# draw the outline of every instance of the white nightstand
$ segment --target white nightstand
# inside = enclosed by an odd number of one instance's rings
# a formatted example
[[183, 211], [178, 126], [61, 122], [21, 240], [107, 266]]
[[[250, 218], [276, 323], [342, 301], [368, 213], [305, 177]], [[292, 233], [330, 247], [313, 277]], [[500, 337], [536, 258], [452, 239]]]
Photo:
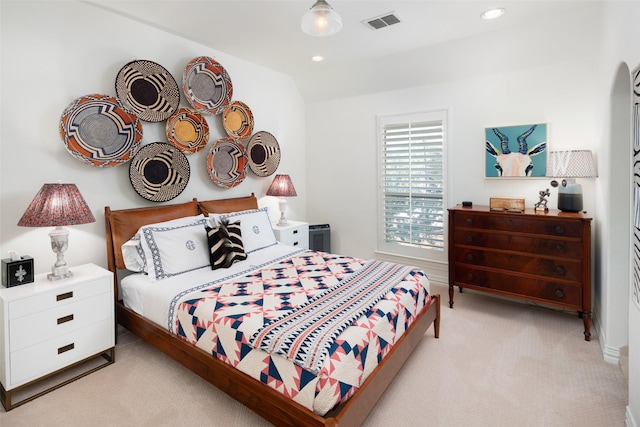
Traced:
[[[73, 277], [57, 281], [49, 281], [46, 274], [37, 275], [33, 283], [8, 288], [0, 287], [0, 384], [0, 399], [4, 407], [9, 410], [69, 383], [115, 361], [115, 329], [113, 276], [111, 272], [93, 264], [86, 264], [72, 268]], [[60, 383], [27, 397], [16, 403], [12, 403], [12, 394], [94, 358], [103, 357], [106, 361]]]
[[288, 225], [284, 226], [279, 226], [274, 223], [273, 228], [276, 238], [281, 243], [291, 246], [299, 247], [305, 249], [309, 249], [309, 225], [307, 222], [303, 222], [288, 220]]

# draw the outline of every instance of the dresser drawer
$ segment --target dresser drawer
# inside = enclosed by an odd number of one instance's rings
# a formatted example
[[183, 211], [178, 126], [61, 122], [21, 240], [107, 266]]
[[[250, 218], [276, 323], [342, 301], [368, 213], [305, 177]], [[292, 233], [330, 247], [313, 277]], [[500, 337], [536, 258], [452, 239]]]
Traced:
[[12, 351], [10, 355], [10, 380], [7, 388], [13, 388], [66, 366], [110, 348], [114, 346], [113, 319], [108, 319], [86, 327], [51, 339], [36, 345], [28, 347], [18, 351]]
[[455, 215], [454, 222], [456, 228], [462, 227], [486, 230], [498, 230], [522, 233], [543, 234], [549, 237], [557, 236], [581, 238], [582, 227], [580, 221], [564, 221], [556, 217], [548, 218], [542, 217], [536, 220], [535, 216], [521, 216], [510, 214], [496, 213], [489, 215], [476, 214], [471, 212], [461, 212]]
[[16, 351], [28, 346], [45, 341], [53, 337], [79, 329], [101, 320], [111, 318], [114, 308], [114, 304], [110, 293], [103, 294], [70, 303], [44, 311], [10, 320], [10, 334], [9, 338], [11, 351]]
[[58, 287], [50, 292], [42, 292], [42, 289], [51, 283], [37, 283], [35, 287], [35, 293], [30, 295], [10, 301], [8, 305], [8, 319], [14, 319], [41, 311], [47, 310], [72, 303], [90, 297], [108, 292], [113, 285], [110, 276], [106, 276], [102, 278], [95, 279], [89, 282], [76, 283], [68, 286]]
[[517, 275], [484, 270], [476, 268], [457, 265], [455, 269], [455, 285], [463, 287], [467, 285], [472, 288], [479, 288], [483, 290], [510, 296], [558, 304], [567, 307], [572, 307], [578, 309], [582, 306], [582, 284], [576, 285], [526, 277]]
[[575, 239], [532, 237], [499, 232], [485, 231], [481, 231], [470, 229], [455, 230], [454, 235], [454, 244], [458, 245], [473, 246], [515, 251], [524, 252], [537, 255], [551, 256], [578, 260], [582, 258], [582, 241]]
[[582, 264], [580, 260], [574, 260], [543, 258], [529, 255], [521, 255], [513, 253], [485, 250], [461, 248], [455, 251], [455, 262], [462, 264], [469, 264], [477, 266], [488, 267], [501, 270], [514, 271], [530, 275], [541, 276], [545, 279], [575, 282], [582, 283]]

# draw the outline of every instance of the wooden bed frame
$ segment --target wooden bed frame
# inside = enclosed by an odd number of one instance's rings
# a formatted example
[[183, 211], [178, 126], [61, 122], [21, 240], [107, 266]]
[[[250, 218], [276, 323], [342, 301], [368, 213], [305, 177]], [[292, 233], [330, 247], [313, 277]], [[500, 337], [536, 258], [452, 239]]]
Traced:
[[147, 342], [231, 396], [273, 424], [280, 426], [360, 426], [366, 417], [424, 335], [433, 322], [435, 338], [439, 338], [440, 295], [433, 295], [432, 303], [423, 309], [418, 318], [395, 345], [388, 355], [382, 360], [353, 397], [333, 409], [323, 417], [284, 396], [262, 383], [219, 360], [210, 354], [183, 340], [124, 306], [119, 297], [118, 270], [124, 270], [125, 266], [120, 247], [136, 233], [140, 226], [203, 213], [224, 213], [258, 208], [257, 200], [253, 194], [247, 197], [206, 201], [193, 200], [185, 203], [119, 210], [112, 210], [107, 206], [105, 212], [108, 269], [114, 273], [115, 304], [117, 322]]

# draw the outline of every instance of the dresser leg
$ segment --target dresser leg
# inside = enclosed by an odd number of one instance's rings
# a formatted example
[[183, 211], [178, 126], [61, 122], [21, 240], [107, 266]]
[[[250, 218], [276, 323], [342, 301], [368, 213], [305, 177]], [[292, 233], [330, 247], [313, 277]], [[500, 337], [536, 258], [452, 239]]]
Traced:
[[449, 304], [450, 308], [453, 308], [454, 300], [453, 302], [454, 296], [454, 287], [451, 283], [449, 286]]
[[585, 341], [590, 341], [591, 333], [590, 334], [591, 318], [592, 316], [591, 311], [586, 311], [582, 312], [581, 312], [583, 320], [584, 326], [584, 331]]

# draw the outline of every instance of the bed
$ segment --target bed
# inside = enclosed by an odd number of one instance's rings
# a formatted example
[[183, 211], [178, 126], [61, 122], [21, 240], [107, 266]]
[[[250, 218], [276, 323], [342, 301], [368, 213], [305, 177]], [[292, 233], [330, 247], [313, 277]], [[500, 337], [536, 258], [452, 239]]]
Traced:
[[[248, 407], [275, 425], [342, 426], [360, 425], [433, 323], [435, 338], [439, 336], [440, 296], [428, 293], [428, 281], [422, 272], [407, 267], [299, 249], [250, 237], [250, 229], [242, 232], [248, 258], [221, 269], [176, 267], [182, 274], [172, 274], [168, 264], [154, 272], [132, 273], [129, 246], [143, 230], [156, 230], [155, 225], [205, 219], [210, 226], [210, 218], [227, 219], [249, 212], [252, 218], [261, 218], [254, 194], [246, 197], [170, 204], [150, 207], [115, 210], [105, 206], [108, 269], [114, 273], [115, 304], [118, 323]], [[292, 308], [319, 305], [331, 294], [328, 288], [343, 283], [373, 282], [362, 271], [402, 278], [361, 317], [349, 314], [357, 320], [332, 332], [334, 342], [312, 356], [298, 349], [308, 345], [297, 343], [296, 363], [285, 360], [284, 354], [270, 354], [267, 349], [276, 340], [272, 333], [284, 323], [296, 324], [299, 311]], [[372, 328], [382, 331], [375, 339], [378, 355], [372, 350], [367, 353], [344, 338], [370, 334]], [[247, 360], [276, 366], [280, 372], [294, 375], [293, 379], [264, 377]], [[354, 364], [362, 364], [358, 378], [347, 388], [341, 375], [347, 375]], [[302, 384], [301, 377], [309, 387], [291, 391], [288, 383]], [[384, 332], [391, 327], [382, 323], [369, 327], [373, 321], [383, 322], [386, 316], [396, 330]], [[387, 299], [404, 301], [401, 308], [394, 309]], [[204, 311], [210, 307], [217, 307], [213, 320]], [[252, 291], [257, 288], [261, 291], [259, 307]], [[243, 220], [238, 224], [250, 226], [249, 216], [238, 216]], [[380, 307], [388, 307], [396, 317], [382, 313]], [[236, 343], [228, 343], [229, 336], [235, 336]], [[151, 258], [163, 257], [155, 251]], [[327, 320], [339, 317], [325, 314]], [[167, 295], [157, 296], [157, 289]], [[366, 349], [375, 347], [369, 342]]]

